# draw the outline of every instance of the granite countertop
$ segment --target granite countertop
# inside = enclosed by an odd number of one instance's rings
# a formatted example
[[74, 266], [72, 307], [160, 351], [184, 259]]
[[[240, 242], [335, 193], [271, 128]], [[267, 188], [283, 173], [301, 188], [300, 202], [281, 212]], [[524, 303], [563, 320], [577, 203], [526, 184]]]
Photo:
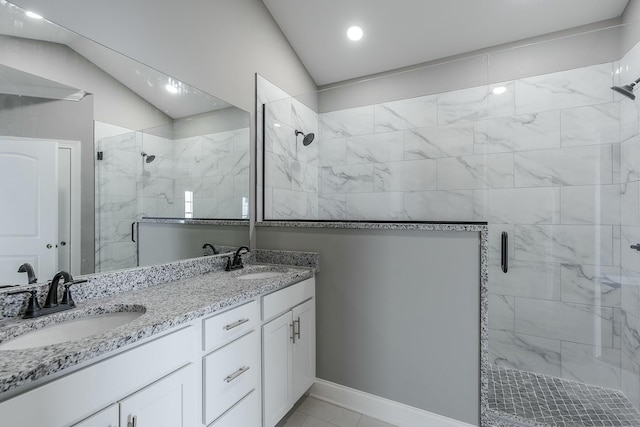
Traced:
[[[17, 319], [3, 324], [0, 328], [0, 342], [23, 333], [67, 320], [91, 315], [125, 311], [144, 311], [143, 315], [129, 323], [106, 332], [74, 341], [23, 350], [0, 350], [0, 395], [30, 382], [90, 360], [201, 317], [312, 277], [315, 273], [313, 268], [253, 264], [234, 272], [217, 271], [108, 297], [93, 299], [82, 302], [74, 309], [31, 320]], [[284, 272], [280, 276], [262, 279], [240, 280], [236, 277], [247, 273], [266, 270]]]

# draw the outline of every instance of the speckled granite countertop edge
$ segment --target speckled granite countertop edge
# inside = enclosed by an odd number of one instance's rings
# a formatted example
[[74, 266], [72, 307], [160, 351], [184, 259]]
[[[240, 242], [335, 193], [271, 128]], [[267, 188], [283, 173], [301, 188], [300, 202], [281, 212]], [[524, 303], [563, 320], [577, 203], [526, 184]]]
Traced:
[[[69, 342], [29, 349], [0, 351], [0, 401], [2, 394], [44, 377], [75, 366], [194, 320], [294, 284], [314, 276], [313, 269], [301, 267], [247, 265], [245, 269], [232, 272], [217, 271], [156, 286], [97, 299], [92, 299], [80, 304], [75, 309], [31, 320], [18, 319], [0, 328], [0, 342], [14, 336], [55, 323], [91, 315], [117, 311], [138, 311], [141, 305], [145, 310], [145, 314], [129, 323], [104, 333]], [[283, 275], [275, 278], [248, 280], [237, 280], [237, 276], [248, 272], [274, 269], [283, 271]]]

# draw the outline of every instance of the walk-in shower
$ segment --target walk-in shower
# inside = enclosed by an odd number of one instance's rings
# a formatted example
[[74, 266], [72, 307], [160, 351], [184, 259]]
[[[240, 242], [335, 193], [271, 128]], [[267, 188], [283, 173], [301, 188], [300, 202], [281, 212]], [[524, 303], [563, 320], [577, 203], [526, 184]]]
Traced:
[[[262, 212], [267, 220], [411, 222], [479, 222], [488, 223], [488, 290], [485, 303], [487, 316], [482, 369], [488, 426], [496, 418], [514, 425], [568, 427], [601, 426], [640, 427], [640, 252], [630, 247], [640, 242], [640, 142], [638, 105], [633, 93], [640, 83], [640, 38], [626, 46], [622, 57], [612, 48], [605, 62], [600, 55], [590, 56], [595, 39], [611, 44], [628, 25], [486, 54], [322, 90], [312, 95], [289, 98], [264, 80], [264, 96], [278, 95], [265, 105], [264, 160]], [[295, 149], [291, 136], [314, 131], [317, 140], [306, 149]], [[457, 81], [460, 70], [477, 77], [472, 83]], [[554, 52], [553, 62], [545, 55]]]

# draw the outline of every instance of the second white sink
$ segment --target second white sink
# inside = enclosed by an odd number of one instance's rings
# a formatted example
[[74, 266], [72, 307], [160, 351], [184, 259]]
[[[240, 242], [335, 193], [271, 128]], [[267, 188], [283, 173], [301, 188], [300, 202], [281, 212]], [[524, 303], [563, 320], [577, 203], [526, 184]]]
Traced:
[[18, 350], [38, 347], [76, 340], [110, 330], [130, 322], [143, 315], [145, 311], [127, 311], [125, 312], [116, 312], [98, 315], [87, 316], [55, 324], [38, 329], [0, 343], [0, 350]]
[[236, 277], [237, 279], [244, 280], [249, 280], [264, 279], [276, 277], [284, 274], [283, 272], [273, 271], [263, 271], [259, 272], [256, 272], [243, 274]]

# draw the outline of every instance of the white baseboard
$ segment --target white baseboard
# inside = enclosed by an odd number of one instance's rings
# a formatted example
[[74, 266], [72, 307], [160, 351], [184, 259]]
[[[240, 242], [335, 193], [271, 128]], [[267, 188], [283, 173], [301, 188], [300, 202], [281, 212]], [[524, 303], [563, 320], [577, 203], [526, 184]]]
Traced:
[[309, 393], [312, 397], [364, 414], [376, 419], [401, 427], [474, 427], [473, 425], [409, 406], [387, 399], [320, 379], [316, 380]]

